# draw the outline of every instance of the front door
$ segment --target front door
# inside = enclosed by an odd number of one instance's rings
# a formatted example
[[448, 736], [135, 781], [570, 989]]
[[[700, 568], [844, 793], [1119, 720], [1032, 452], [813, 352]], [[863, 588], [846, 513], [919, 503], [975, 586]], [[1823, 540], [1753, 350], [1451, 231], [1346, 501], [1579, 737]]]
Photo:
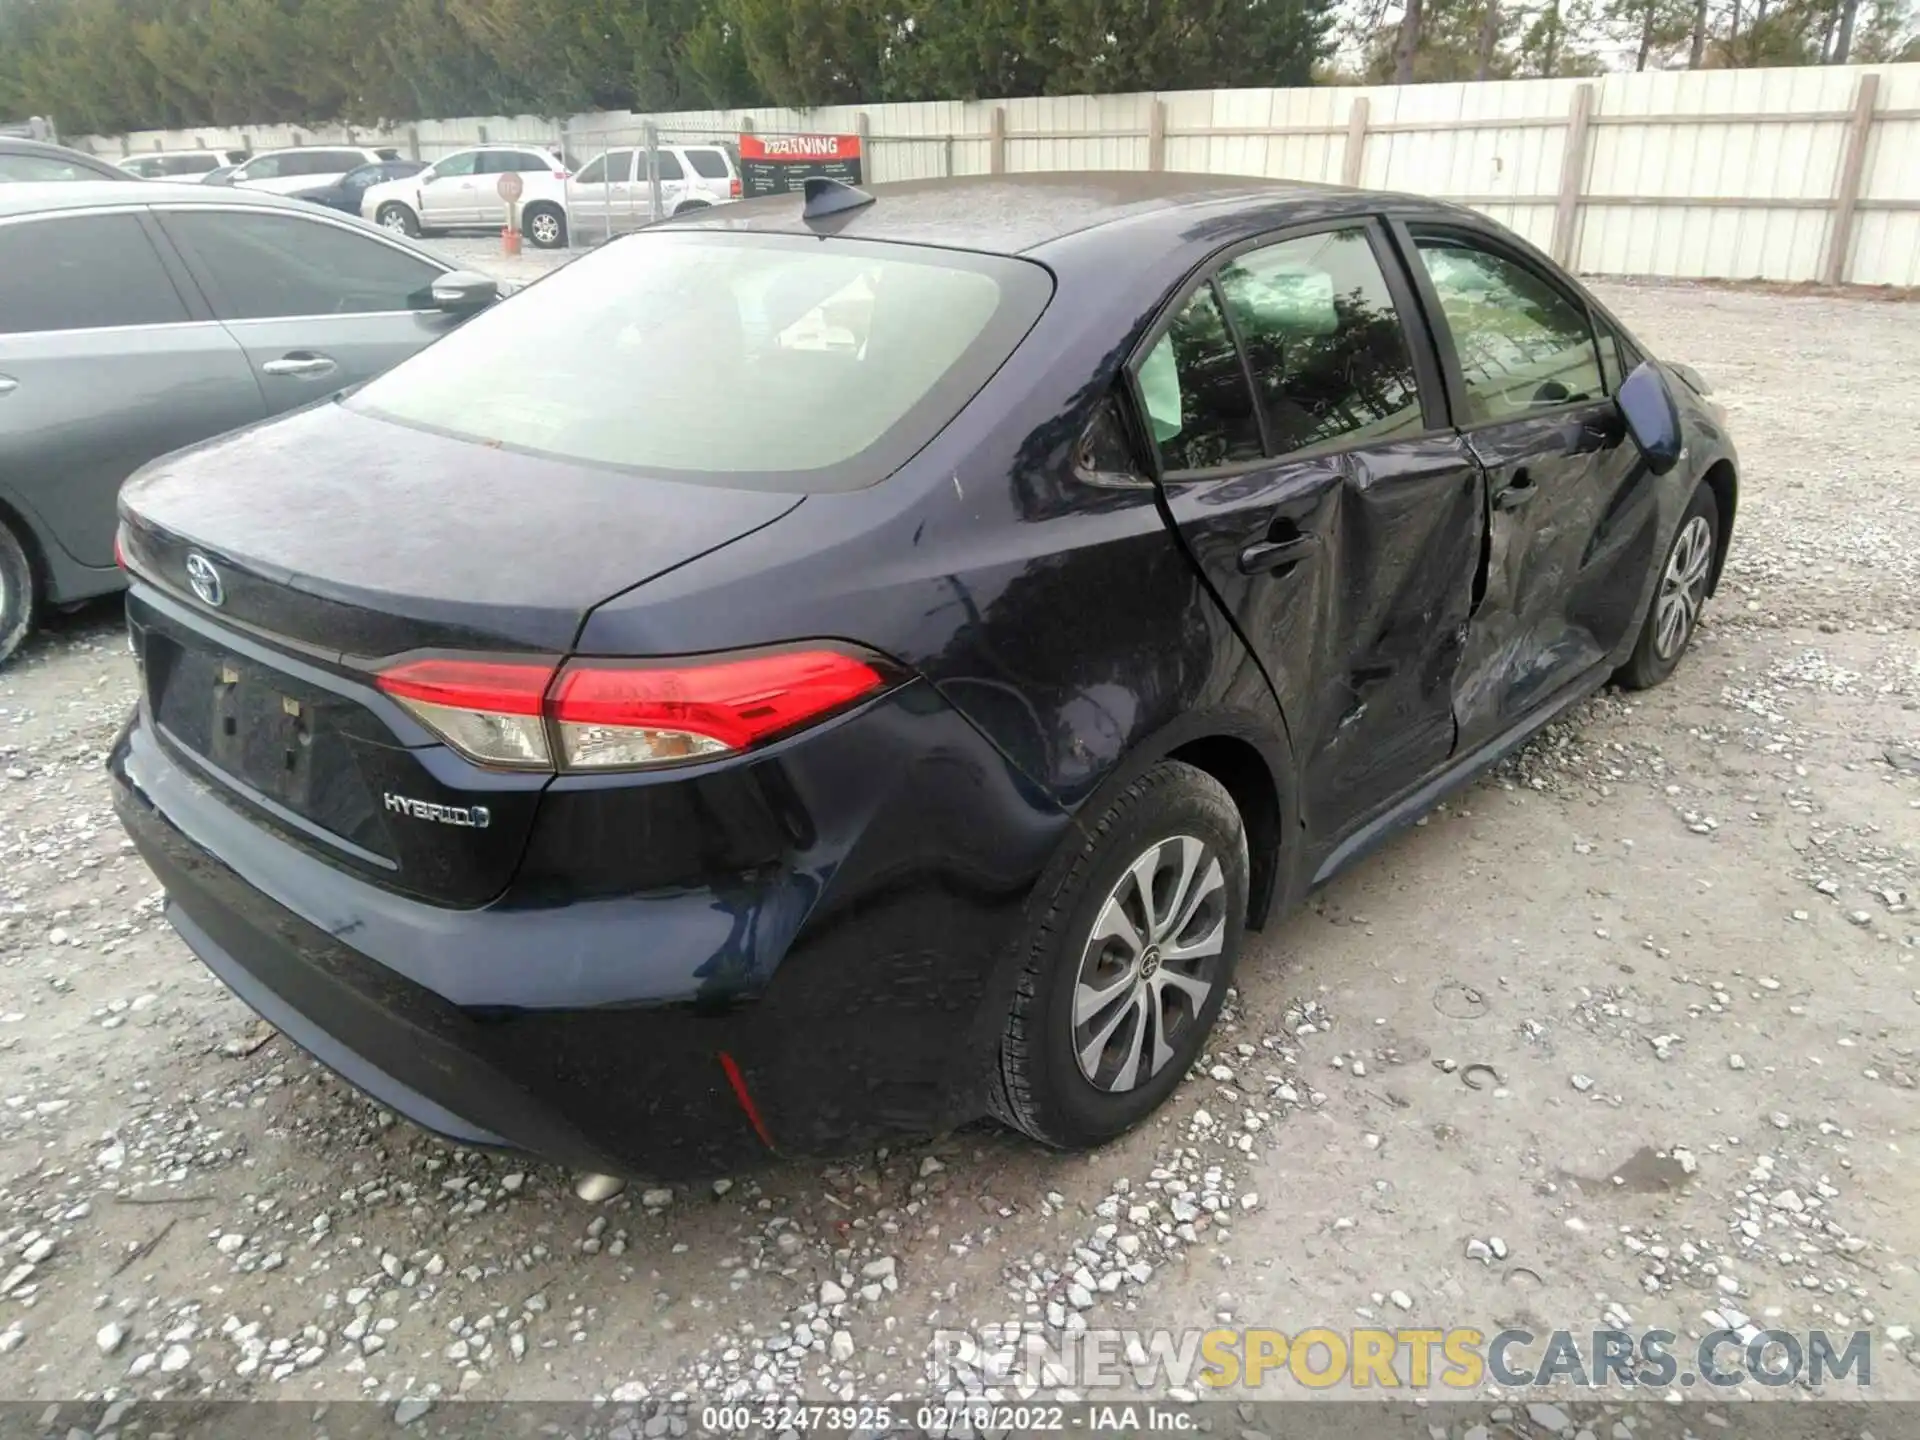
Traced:
[[505, 226], [508, 221], [508, 204], [499, 194], [500, 177], [509, 172], [517, 172], [528, 178], [523, 190], [522, 205], [533, 198], [531, 176], [537, 174], [551, 174], [558, 162], [544, 162], [532, 153], [516, 150], [485, 151], [481, 156], [474, 191], [477, 221], [490, 226]]
[[1604, 661], [1630, 628], [1649, 557], [1653, 483], [1608, 392], [1586, 304], [1520, 250], [1479, 232], [1415, 226], [1410, 239], [1420, 263], [1419, 282], [1432, 298], [1437, 338], [1455, 395], [1460, 427], [1487, 474], [1489, 507], [1483, 593], [1475, 608], [1459, 673], [1456, 706], [1464, 751], [1508, 731]]
[[[674, 215], [688, 196], [689, 182], [678, 155], [670, 149], [660, 149], [657, 153], [657, 165], [660, 193], [659, 219]], [[641, 224], [652, 218], [651, 182], [645, 168], [646, 157], [643, 151], [640, 159], [638, 206]]]
[[446, 228], [476, 224], [480, 213], [477, 185], [478, 152], [468, 151], [448, 156], [423, 173], [420, 194], [420, 221], [424, 228]]
[[1302, 813], [1316, 842], [1329, 845], [1445, 763], [1454, 746], [1453, 689], [1481, 535], [1481, 474], [1465, 445], [1444, 423], [1437, 370], [1404, 321], [1412, 300], [1381, 229], [1359, 221], [1243, 251], [1227, 260], [1181, 308], [1136, 369], [1138, 391], [1161, 457], [1162, 480], [1173, 521], [1275, 685], [1299, 764]]
[[0, 223], [0, 492], [39, 518], [42, 527], [80, 566], [111, 567], [120, 482], [148, 460], [262, 416], [261, 393], [239, 344], [218, 324], [189, 308], [138, 216], [130, 214], [54, 215]]
[[287, 410], [369, 379], [419, 350], [457, 323], [432, 305], [431, 286], [441, 271], [420, 257], [359, 228], [308, 216], [180, 209], [161, 213], [162, 226], [181, 252], [219, 320], [246, 350], [271, 414]]

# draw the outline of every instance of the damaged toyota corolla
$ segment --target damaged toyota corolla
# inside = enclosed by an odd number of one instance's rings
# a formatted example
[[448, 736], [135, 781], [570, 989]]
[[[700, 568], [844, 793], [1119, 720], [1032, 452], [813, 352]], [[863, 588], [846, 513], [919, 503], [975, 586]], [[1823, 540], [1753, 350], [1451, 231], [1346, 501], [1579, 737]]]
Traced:
[[1122, 1133], [1163, 1103], [1207, 1042], [1248, 935], [1602, 684], [1655, 685], [1678, 664], [1719, 576], [1736, 505], [1736, 460], [1719, 410], [1694, 372], [1656, 360], [1575, 281], [1515, 235], [1466, 210], [1412, 197], [1198, 175], [1056, 174], [810, 191], [721, 209], [623, 238], [572, 263], [356, 391], [157, 462], [125, 487], [120, 538], [143, 695], [110, 760], [121, 818], [165, 887], [169, 919], [204, 963], [281, 1032], [376, 1100], [461, 1143], [522, 1149], [594, 1173], [669, 1178], [730, 1171], [769, 1156], [822, 1157], [994, 1115], [1050, 1146], [1089, 1147]]

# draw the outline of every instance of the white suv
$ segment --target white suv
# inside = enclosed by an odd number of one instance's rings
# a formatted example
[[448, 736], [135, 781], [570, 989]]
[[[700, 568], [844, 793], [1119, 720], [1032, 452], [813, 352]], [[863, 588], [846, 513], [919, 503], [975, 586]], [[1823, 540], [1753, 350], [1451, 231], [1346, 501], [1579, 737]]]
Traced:
[[508, 221], [507, 205], [498, 194], [499, 176], [510, 171], [518, 173], [523, 184], [518, 213], [520, 229], [539, 248], [557, 248], [566, 244], [568, 171], [563, 160], [535, 145], [498, 145], [478, 146], [449, 154], [414, 176], [369, 187], [361, 199], [361, 216], [391, 230], [414, 237], [431, 231], [475, 227], [503, 228]]
[[328, 185], [362, 165], [400, 158], [397, 150], [388, 148], [313, 146], [270, 151], [257, 154], [233, 171], [230, 184], [284, 194]]
[[116, 162], [122, 170], [144, 179], [197, 179], [214, 171], [243, 164], [249, 158], [246, 151], [235, 149], [203, 149], [199, 150], [161, 151], [133, 155]]
[[[594, 157], [567, 183], [567, 206], [570, 219], [583, 240], [644, 225], [653, 218], [646, 149], [621, 147]], [[663, 218], [740, 198], [741, 181], [730, 152], [718, 145], [660, 146], [657, 152]]]

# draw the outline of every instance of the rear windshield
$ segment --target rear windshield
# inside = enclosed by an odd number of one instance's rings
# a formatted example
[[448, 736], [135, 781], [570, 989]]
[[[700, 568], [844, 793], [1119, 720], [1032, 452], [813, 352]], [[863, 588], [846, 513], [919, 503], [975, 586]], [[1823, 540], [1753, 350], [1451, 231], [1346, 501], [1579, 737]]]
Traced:
[[875, 483], [902, 464], [957, 414], [1024, 336], [1052, 294], [1049, 272], [1022, 259], [834, 238], [667, 231], [642, 233], [596, 250], [487, 312], [357, 392], [347, 404], [381, 417], [484, 443], [680, 479], [793, 491], [848, 490]]

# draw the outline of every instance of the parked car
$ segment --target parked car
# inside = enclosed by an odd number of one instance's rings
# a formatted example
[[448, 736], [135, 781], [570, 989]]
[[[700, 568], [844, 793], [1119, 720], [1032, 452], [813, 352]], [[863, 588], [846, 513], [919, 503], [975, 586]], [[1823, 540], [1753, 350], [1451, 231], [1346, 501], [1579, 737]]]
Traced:
[[226, 165], [207, 172], [200, 177], [200, 183], [214, 185], [231, 186], [233, 182], [233, 176], [239, 170], [239, 165]]
[[1473, 211], [1421, 198], [1215, 176], [1104, 172], [918, 182], [861, 192], [836, 183], [660, 225], [596, 249], [345, 398], [172, 455], [127, 484], [121, 533], [145, 691], [109, 758], [121, 820], [165, 887], [170, 920], [203, 961], [278, 1030], [384, 1104], [464, 1143], [524, 1148], [597, 1175], [726, 1175], [769, 1155], [819, 1157], [944, 1128], [988, 1111], [1051, 1146], [1095, 1146], [1150, 1115], [1202, 1053], [1246, 936], [1607, 681], [1654, 686], [1678, 666], [1720, 573], [1736, 508], [1736, 454], [1703, 380], [1657, 360], [1567, 272]]
[[132, 182], [21, 185], [0, 186], [0, 661], [19, 644], [40, 605], [62, 605], [120, 588], [125, 579], [114, 563], [115, 496], [124, 477], [156, 455], [323, 397], [369, 377], [427, 344], [491, 299], [495, 286], [383, 232], [281, 197], [168, 182]]
[[[567, 182], [565, 199], [570, 222], [583, 238], [626, 231], [653, 221], [651, 185], [645, 148], [620, 148], [598, 154]], [[740, 198], [741, 180], [732, 155], [722, 146], [664, 146], [657, 149], [662, 217], [678, 215]]]
[[502, 228], [508, 223], [508, 207], [498, 194], [499, 176], [510, 171], [519, 173], [523, 186], [519, 207], [520, 229], [540, 248], [556, 248], [566, 243], [566, 162], [552, 153], [530, 145], [487, 145], [452, 153], [411, 177], [368, 188], [361, 199], [360, 214], [392, 232], [410, 236], [464, 228]]
[[199, 150], [165, 151], [130, 156], [118, 162], [120, 168], [141, 179], [182, 179], [197, 180], [224, 168], [237, 168], [248, 160], [248, 152], [241, 149], [203, 149]]
[[291, 193], [298, 199], [356, 216], [361, 214], [361, 202], [366, 191], [372, 186], [417, 175], [426, 168], [423, 162], [401, 159], [383, 161], [361, 166], [328, 185], [299, 190]]
[[128, 181], [135, 178], [108, 162], [82, 152], [48, 142], [22, 138], [0, 137], [0, 184], [57, 181]]
[[398, 151], [390, 148], [314, 146], [261, 152], [237, 167], [227, 182], [234, 186], [285, 194], [332, 184], [350, 171], [365, 165], [399, 158]]

